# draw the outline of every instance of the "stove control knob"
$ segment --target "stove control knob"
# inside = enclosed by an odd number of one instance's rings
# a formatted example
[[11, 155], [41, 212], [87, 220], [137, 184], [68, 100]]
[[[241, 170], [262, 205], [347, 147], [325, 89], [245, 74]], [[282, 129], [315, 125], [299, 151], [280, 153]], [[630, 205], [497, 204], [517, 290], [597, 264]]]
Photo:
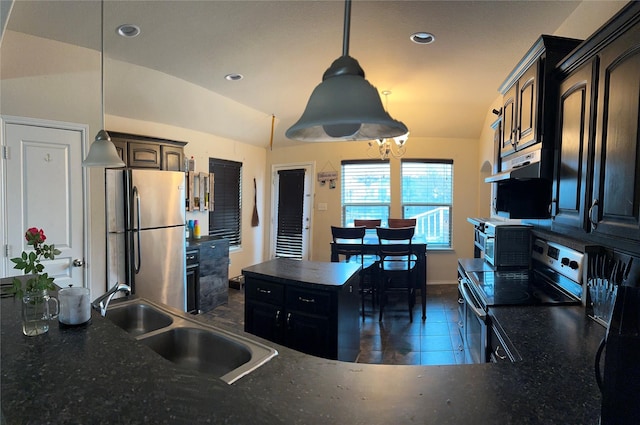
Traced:
[[564, 266], [566, 266], [570, 264], [570, 261], [568, 257], [563, 257], [561, 260], [561, 264]]
[[575, 270], [579, 268], [579, 265], [577, 261], [573, 260], [571, 262], [570, 260], [569, 267], [573, 270]]

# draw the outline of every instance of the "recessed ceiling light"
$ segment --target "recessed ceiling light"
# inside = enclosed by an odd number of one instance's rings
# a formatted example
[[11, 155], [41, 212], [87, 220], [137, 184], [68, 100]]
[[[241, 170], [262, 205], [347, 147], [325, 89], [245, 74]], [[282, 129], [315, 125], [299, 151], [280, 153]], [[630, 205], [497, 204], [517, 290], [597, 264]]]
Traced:
[[224, 78], [229, 81], [236, 81], [240, 80], [244, 78], [242, 74], [234, 73], [230, 73], [232, 74], [226, 74]]
[[410, 40], [415, 43], [418, 44], [430, 44], [434, 42], [436, 37], [432, 34], [427, 32], [416, 32], [410, 36]]
[[124, 25], [120, 25], [117, 29], [117, 33], [121, 36], [128, 38], [132, 38], [138, 36], [141, 32], [140, 28], [136, 25], [130, 24], [122, 24]]

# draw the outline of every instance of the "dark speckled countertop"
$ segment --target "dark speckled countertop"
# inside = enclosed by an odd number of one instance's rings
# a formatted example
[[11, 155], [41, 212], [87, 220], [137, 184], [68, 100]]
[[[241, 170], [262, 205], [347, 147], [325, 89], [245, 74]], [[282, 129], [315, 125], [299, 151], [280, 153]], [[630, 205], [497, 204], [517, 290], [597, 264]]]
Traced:
[[224, 323], [212, 323], [275, 347], [280, 355], [232, 385], [176, 367], [94, 312], [91, 324], [84, 328], [62, 329], [54, 324], [46, 335], [25, 338], [21, 333], [18, 302], [4, 298], [1, 302], [1, 407], [6, 424], [222, 424], [509, 424], [598, 424], [600, 398], [593, 374], [593, 357], [605, 329], [586, 317], [581, 307], [503, 307], [492, 310], [524, 359], [518, 363], [447, 366], [399, 366], [344, 363], [306, 355], [245, 333]]

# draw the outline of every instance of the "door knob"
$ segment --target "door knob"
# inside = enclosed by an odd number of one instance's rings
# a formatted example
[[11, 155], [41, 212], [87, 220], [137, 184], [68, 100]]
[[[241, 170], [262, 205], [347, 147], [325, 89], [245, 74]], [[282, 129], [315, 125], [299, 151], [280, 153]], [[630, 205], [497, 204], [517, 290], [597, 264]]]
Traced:
[[84, 261], [81, 259], [74, 259], [73, 262], [73, 266], [76, 267], [83, 267], [84, 265]]

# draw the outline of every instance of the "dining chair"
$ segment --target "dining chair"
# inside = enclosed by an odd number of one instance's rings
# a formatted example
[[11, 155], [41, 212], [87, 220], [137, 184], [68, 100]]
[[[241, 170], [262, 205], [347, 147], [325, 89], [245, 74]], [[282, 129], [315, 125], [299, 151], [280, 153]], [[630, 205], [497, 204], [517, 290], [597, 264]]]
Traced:
[[366, 230], [364, 226], [352, 227], [343, 227], [331, 226], [332, 239], [334, 243], [339, 243], [341, 244], [337, 249], [338, 256], [344, 258], [343, 262], [351, 262], [356, 261], [360, 263], [361, 267], [359, 274], [359, 291], [361, 296], [362, 310], [362, 319], [364, 322], [365, 316], [365, 298], [367, 295], [371, 296], [372, 309], [375, 310], [376, 284], [378, 269], [377, 256], [372, 257], [364, 254], [364, 238]]
[[417, 258], [412, 252], [412, 240], [415, 231], [415, 227], [386, 228], [378, 227], [376, 230], [379, 243], [379, 263], [381, 275], [378, 291], [380, 308], [378, 321], [382, 321], [384, 308], [387, 302], [388, 294], [392, 292], [406, 292], [409, 311], [409, 320], [413, 322], [413, 309], [416, 299], [415, 291], [417, 274], [416, 270]]
[[388, 221], [388, 227], [390, 228], [411, 227], [415, 227], [416, 225], [416, 220], [415, 218], [405, 219], [399, 219], [389, 218]]
[[381, 219], [354, 219], [354, 226], [358, 227], [359, 226], [363, 226], [367, 229], [374, 229], [377, 227], [381, 226]]

